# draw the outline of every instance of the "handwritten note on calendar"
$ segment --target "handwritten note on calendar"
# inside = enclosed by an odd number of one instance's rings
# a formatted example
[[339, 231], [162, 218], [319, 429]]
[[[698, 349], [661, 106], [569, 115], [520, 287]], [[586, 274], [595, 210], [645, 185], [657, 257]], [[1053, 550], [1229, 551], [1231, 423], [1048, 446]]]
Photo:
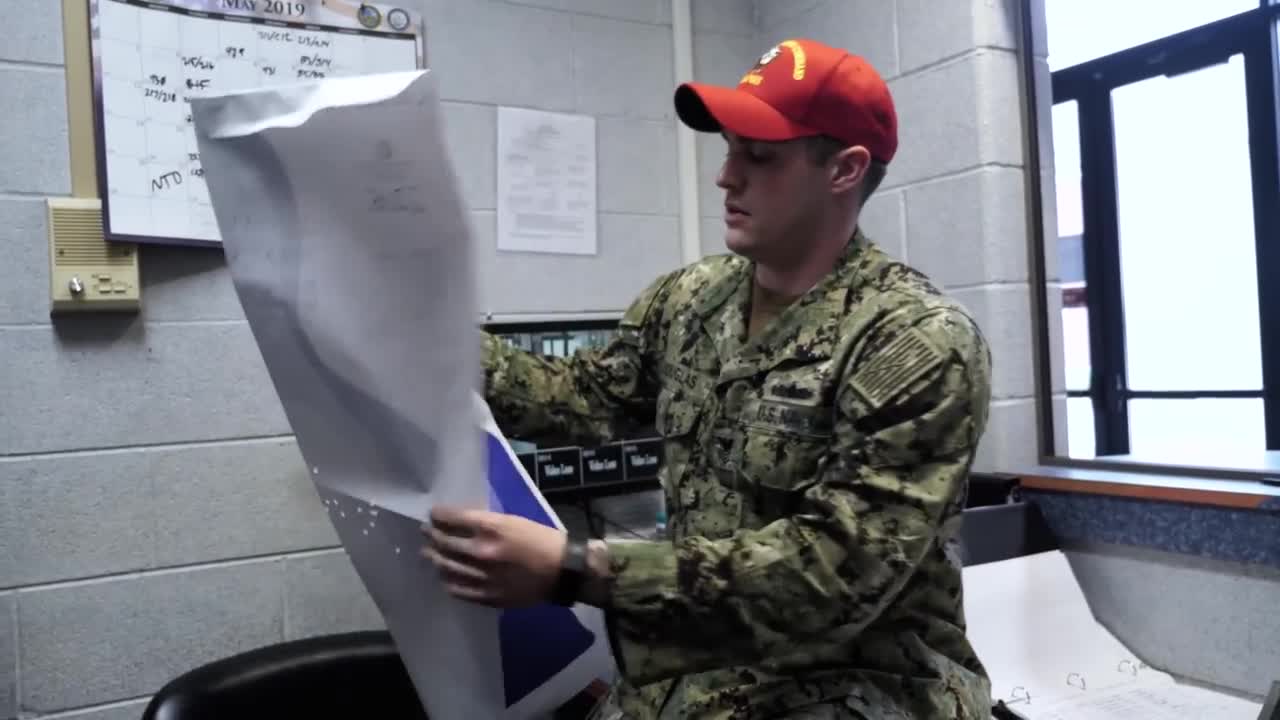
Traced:
[[93, 0], [95, 96], [98, 104], [99, 162], [103, 175], [105, 230], [114, 239], [216, 246], [221, 243], [193, 130], [189, 99], [217, 92], [263, 88], [327, 78], [415, 70], [421, 63], [419, 21], [406, 10], [349, 0], [294, 0], [284, 2], [213, 0]]

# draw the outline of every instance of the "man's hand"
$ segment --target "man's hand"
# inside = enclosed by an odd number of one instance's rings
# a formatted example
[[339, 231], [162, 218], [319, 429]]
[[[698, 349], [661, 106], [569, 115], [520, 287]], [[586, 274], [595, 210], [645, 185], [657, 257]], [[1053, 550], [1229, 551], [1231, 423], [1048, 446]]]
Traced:
[[421, 552], [439, 568], [447, 590], [456, 597], [494, 607], [520, 607], [538, 604], [548, 600], [559, 576], [567, 539], [565, 532], [516, 516], [487, 511], [437, 507], [431, 512], [431, 524], [422, 528], [430, 541]]

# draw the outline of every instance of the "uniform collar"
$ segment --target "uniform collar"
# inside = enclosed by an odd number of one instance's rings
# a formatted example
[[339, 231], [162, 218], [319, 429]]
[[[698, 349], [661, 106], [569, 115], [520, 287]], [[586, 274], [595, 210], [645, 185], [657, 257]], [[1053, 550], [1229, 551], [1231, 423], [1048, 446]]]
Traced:
[[859, 229], [847, 244], [831, 272], [784, 311], [754, 339], [746, 340], [748, 310], [752, 293], [753, 263], [741, 262], [719, 281], [705, 288], [695, 301], [695, 311], [701, 316], [705, 331], [713, 338], [721, 361], [720, 382], [727, 382], [768, 370], [786, 361], [809, 363], [830, 358], [838, 339], [839, 325], [847, 307], [851, 290], [874, 274], [873, 268], [886, 260]]

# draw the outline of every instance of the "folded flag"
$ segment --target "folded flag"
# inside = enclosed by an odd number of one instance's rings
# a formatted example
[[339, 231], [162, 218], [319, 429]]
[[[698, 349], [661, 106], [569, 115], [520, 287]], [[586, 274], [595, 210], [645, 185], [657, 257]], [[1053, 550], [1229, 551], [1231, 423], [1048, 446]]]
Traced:
[[[493, 610], [452, 598], [445, 593], [434, 566], [419, 554], [424, 542], [421, 522], [316, 484], [331, 519], [359, 575], [385, 619], [425, 708], [433, 719], [490, 718], [509, 720], [543, 717], [594, 684], [612, 682], [616, 671], [609, 649], [601, 610], [582, 605], [568, 607], [546, 604], [526, 608]], [[485, 439], [489, 509], [520, 516], [557, 529], [563, 525], [514, 454], [483, 402], [477, 396], [478, 422]]]
[[[528, 608], [502, 610], [499, 622], [501, 661], [505, 700], [509, 711], [521, 710], [527, 701], [530, 710], [536, 708], [545, 710], [546, 702], [538, 702], [536, 693], [544, 688], [548, 699], [558, 707], [596, 680], [610, 680], [614, 672], [600, 611], [585, 606], [565, 607], [547, 604]], [[519, 516], [551, 527], [564, 528], [491, 418], [485, 418], [491, 510]]]

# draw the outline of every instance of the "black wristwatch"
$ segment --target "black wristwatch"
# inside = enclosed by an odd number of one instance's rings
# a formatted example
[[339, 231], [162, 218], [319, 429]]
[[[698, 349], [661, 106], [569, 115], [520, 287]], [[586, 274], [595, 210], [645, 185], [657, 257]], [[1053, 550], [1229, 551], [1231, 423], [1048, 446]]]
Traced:
[[566, 606], [571, 606], [578, 602], [582, 588], [588, 578], [587, 561], [587, 541], [570, 537], [567, 542], [562, 560], [560, 573], [552, 593], [551, 601], [557, 605]]

